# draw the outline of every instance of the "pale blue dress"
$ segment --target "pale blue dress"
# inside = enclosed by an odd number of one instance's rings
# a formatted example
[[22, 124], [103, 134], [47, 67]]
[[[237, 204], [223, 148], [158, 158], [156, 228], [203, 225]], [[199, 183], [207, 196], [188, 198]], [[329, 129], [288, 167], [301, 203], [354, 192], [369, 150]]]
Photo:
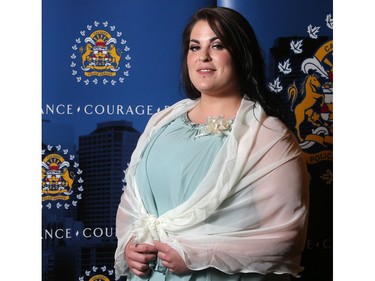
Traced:
[[[219, 135], [215, 134], [205, 135], [202, 124], [192, 124], [185, 113], [173, 121], [159, 130], [152, 138], [142, 154], [140, 162], [137, 167], [136, 174], [136, 181], [142, 197], [145, 206], [149, 213], [159, 216], [183, 203], [194, 191], [196, 187], [206, 174], [210, 166], [218, 152], [227, 138], [226, 134]], [[149, 276], [141, 278], [130, 273], [127, 280], [136, 281], [144, 280], [157, 281], [243, 281], [286, 281], [290, 280], [288, 275], [263, 275], [254, 273], [246, 274], [241, 273], [229, 275], [215, 269], [209, 269], [191, 272], [184, 275], [178, 275], [170, 272], [158, 262], [155, 269]]]

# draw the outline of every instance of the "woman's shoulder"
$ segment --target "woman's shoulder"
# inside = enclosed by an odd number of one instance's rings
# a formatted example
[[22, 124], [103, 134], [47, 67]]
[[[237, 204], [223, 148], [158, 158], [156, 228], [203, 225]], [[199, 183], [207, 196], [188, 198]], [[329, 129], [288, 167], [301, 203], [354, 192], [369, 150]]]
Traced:
[[296, 139], [292, 131], [280, 118], [268, 115], [258, 104], [254, 109], [253, 115], [254, 121], [252, 124], [258, 128], [258, 136], [262, 136], [268, 139], [277, 139], [281, 138], [287, 140], [287, 139], [292, 142], [295, 142]]
[[263, 129], [272, 131], [276, 133], [280, 133], [282, 134], [289, 130], [286, 125], [282, 120], [277, 117], [266, 114], [268, 113], [264, 109], [259, 103], [255, 103], [250, 101], [244, 101], [245, 113], [245, 118], [249, 124], [253, 124], [254, 125], [259, 126]]
[[163, 115], [166, 112], [168, 112], [175, 109], [175, 108], [179, 108], [188, 107], [196, 103], [197, 102], [196, 100], [192, 100], [187, 98], [180, 100], [170, 105], [165, 107], [165, 108], [153, 114], [153, 116]]
[[289, 129], [286, 125], [286, 124], [282, 122], [279, 118], [272, 116], [266, 115], [263, 120], [262, 125], [266, 128], [277, 133], [285, 133], [289, 131]]
[[183, 99], [179, 101], [178, 101], [171, 105], [153, 114], [150, 118], [147, 124], [146, 129], [150, 128], [158, 124], [163, 124], [168, 121], [169, 122], [171, 121], [185, 112], [190, 108], [195, 105], [197, 101], [189, 99]]

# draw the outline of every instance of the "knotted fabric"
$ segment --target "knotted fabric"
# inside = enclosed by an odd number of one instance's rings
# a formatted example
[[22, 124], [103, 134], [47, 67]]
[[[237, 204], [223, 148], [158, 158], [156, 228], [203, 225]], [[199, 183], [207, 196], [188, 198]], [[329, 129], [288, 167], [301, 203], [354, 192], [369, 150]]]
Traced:
[[179, 253], [191, 270], [202, 270], [208, 268], [215, 268], [228, 274], [239, 273], [287, 273], [296, 276], [301, 271], [300, 260], [306, 237], [308, 202], [308, 178], [306, 168], [299, 145], [291, 131], [276, 118], [267, 116], [260, 106], [244, 98], [232, 125], [232, 130], [211, 166], [207, 174], [188, 200], [158, 217], [149, 214], [144, 206], [135, 181], [135, 171], [142, 152], [153, 134], [160, 128], [195, 106], [199, 101], [185, 99], [162, 111], [153, 115], [140, 138], [129, 165], [125, 172], [126, 187], [119, 204], [116, 221], [116, 233], [118, 240], [118, 246], [115, 255], [115, 267], [116, 279], [128, 272], [128, 267], [124, 257], [124, 248], [131, 239], [136, 243], [147, 243], [152, 244], [155, 239], [170, 245]]

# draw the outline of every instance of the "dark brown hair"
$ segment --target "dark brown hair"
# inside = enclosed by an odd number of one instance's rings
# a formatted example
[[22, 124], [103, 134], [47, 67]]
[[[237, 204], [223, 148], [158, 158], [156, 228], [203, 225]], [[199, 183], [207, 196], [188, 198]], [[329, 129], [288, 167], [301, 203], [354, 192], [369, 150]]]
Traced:
[[231, 9], [223, 7], [214, 7], [210, 8], [204, 8], [197, 11], [192, 17], [186, 26], [182, 35], [181, 69], [181, 84], [185, 91], [188, 98], [193, 99], [199, 98], [201, 94], [194, 86], [191, 81], [188, 73], [187, 58], [189, 47], [191, 31], [197, 22], [202, 20], [207, 22], [213, 31], [230, 53], [235, 66], [235, 69], [238, 80], [241, 93], [247, 98], [260, 104], [270, 116], [278, 116], [277, 112], [277, 107], [271, 99], [271, 95], [267, 90], [265, 83], [264, 65], [264, 61], [261, 49], [253, 29], [247, 20], [239, 13]]

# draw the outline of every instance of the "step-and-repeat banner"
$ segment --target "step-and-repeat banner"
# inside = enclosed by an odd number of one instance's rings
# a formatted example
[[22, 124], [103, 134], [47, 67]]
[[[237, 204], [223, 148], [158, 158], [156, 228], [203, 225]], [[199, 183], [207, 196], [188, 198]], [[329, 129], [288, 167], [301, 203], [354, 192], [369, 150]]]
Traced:
[[254, 27], [264, 52], [270, 94], [282, 96], [284, 110], [289, 113], [288, 122], [300, 142], [310, 173], [311, 206], [307, 241], [302, 263], [305, 269], [300, 280], [325, 281], [332, 280], [332, 201], [333, 70], [333, 25], [332, 2], [320, 0], [313, 4], [296, 1], [230, 0], [224, 1], [202, 0], [179, 1], [167, 0], [150, 1], [113, 0], [109, 2], [80, 0], [42, 0], [42, 146], [41, 150], [42, 168], [41, 190], [42, 194], [42, 276], [44, 281], [63, 281], [114, 280], [113, 258], [116, 245], [115, 228], [116, 210], [124, 187], [123, 174], [138, 139], [151, 115], [185, 97], [179, 87], [181, 35], [186, 22], [197, 9], [207, 6], [226, 6], [241, 12]]

